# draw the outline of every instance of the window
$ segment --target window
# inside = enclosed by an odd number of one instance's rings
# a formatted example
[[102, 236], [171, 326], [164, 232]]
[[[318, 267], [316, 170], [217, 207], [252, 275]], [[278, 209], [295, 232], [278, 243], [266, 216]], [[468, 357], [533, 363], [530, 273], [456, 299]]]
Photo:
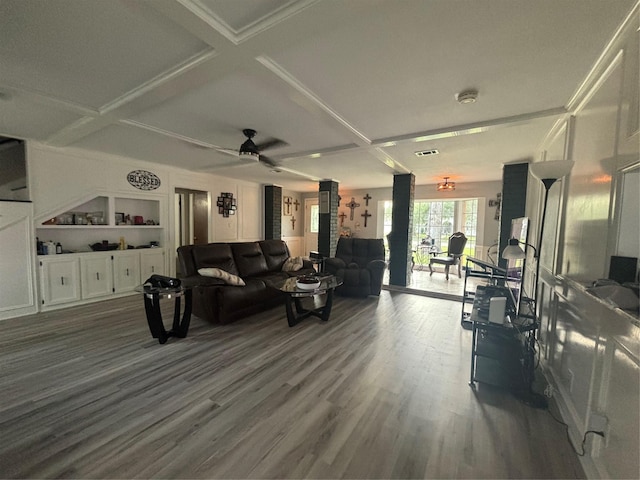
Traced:
[[[470, 256], [475, 255], [478, 215], [478, 199], [473, 199], [461, 200], [436, 201], [418, 200], [414, 202], [413, 219], [413, 231], [411, 237], [411, 244], [415, 251], [415, 261], [419, 264], [428, 264], [429, 256], [429, 249], [419, 248], [423, 246], [433, 246], [438, 251], [446, 251], [449, 236], [455, 232], [462, 231], [468, 239], [465, 248], [464, 254]], [[391, 230], [392, 202], [388, 201], [384, 204], [384, 232], [386, 244], [386, 236]]]
[[310, 233], [316, 233], [316, 235], [319, 231], [319, 206], [318, 204], [314, 204], [310, 206]]

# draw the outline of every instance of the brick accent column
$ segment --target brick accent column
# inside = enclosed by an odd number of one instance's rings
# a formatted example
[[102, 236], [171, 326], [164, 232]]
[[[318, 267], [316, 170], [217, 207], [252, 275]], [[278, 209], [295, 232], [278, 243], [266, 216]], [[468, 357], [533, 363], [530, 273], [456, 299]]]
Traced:
[[[526, 210], [527, 181], [528, 175], [528, 163], [522, 163], [518, 164], [503, 165], [503, 178], [501, 204], [500, 223], [499, 252], [501, 253], [508, 244], [511, 234], [511, 223], [512, 219], [525, 216]], [[507, 261], [500, 257], [498, 265], [503, 268], [507, 268]]]
[[264, 238], [267, 240], [281, 238], [282, 214], [282, 187], [270, 185], [265, 185], [264, 190], [264, 200], [265, 204], [264, 213], [264, 219], [265, 233]]
[[415, 176], [411, 174], [399, 174], [394, 176], [392, 198], [393, 202], [392, 213], [392, 229], [388, 239], [390, 251], [389, 266], [389, 281], [390, 285], [407, 286], [410, 282], [412, 252], [411, 245], [411, 233], [413, 229], [413, 215], [415, 188]]
[[[334, 256], [337, 244], [339, 234], [338, 229], [338, 182], [327, 180], [319, 181], [319, 192], [328, 192], [329, 196], [329, 213], [319, 213], [318, 252], [326, 257], [330, 257]], [[319, 205], [322, 210], [322, 203], [320, 200]]]

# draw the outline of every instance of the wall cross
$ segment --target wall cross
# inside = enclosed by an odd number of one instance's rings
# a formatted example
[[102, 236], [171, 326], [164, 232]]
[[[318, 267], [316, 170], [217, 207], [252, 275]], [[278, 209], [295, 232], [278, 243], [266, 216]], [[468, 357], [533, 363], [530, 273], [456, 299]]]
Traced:
[[350, 213], [350, 220], [353, 220], [354, 218], [354, 209], [360, 206], [360, 204], [355, 202], [355, 198], [353, 197], [352, 197], [350, 202], [346, 204], [346, 207], [350, 208], [351, 212]]
[[287, 196], [285, 196], [283, 202], [285, 206], [285, 211], [284, 215], [288, 215], [287, 216], [291, 214], [291, 208], [292, 202], [291, 197]]
[[338, 216], [340, 219], [340, 226], [342, 227], [344, 223], [344, 220], [347, 216], [347, 214], [343, 212], [341, 212]]
[[295, 216], [293, 216], [291, 217], [292, 229], [295, 229], [295, 223], [296, 221]]
[[371, 199], [373, 198], [367, 193], [363, 198], [366, 202], [366, 206], [368, 206], [370, 198]]
[[298, 207], [300, 206], [300, 201], [299, 203], [298, 199], [295, 199], [295, 202], [294, 200], [293, 204], [295, 207], [295, 211], [298, 211]]
[[360, 216], [364, 217], [364, 226], [366, 229], [367, 225], [367, 219], [373, 215], [369, 214], [367, 209], [365, 209], [365, 212]]

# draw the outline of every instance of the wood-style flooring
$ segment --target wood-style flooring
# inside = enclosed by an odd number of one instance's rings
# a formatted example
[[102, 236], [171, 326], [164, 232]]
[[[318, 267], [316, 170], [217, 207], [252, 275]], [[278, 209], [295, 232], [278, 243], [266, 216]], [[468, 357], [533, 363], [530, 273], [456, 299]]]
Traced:
[[[0, 322], [0, 478], [583, 478], [583, 472], [562, 428], [543, 410], [531, 409], [506, 392], [481, 385], [475, 392], [468, 385], [471, 332], [459, 327], [460, 303], [384, 290], [379, 298], [357, 299], [336, 297], [329, 323], [313, 318], [289, 329], [282, 306], [225, 326], [214, 326], [194, 317], [188, 337], [159, 345], [148, 333], [141, 295]], [[171, 303], [165, 302], [166, 319], [171, 316]]]

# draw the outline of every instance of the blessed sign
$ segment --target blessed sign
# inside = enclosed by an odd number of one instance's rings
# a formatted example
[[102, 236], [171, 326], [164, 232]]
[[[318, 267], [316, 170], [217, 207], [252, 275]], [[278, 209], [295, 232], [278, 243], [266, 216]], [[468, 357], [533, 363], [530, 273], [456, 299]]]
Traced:
[[153, 173], [145, 170], [135, 170], [130, 172], [127, 176], [127, 181], [134, 187], [141, 190], [154, 190], [160, 187], [161, 182], [159, 177]]

